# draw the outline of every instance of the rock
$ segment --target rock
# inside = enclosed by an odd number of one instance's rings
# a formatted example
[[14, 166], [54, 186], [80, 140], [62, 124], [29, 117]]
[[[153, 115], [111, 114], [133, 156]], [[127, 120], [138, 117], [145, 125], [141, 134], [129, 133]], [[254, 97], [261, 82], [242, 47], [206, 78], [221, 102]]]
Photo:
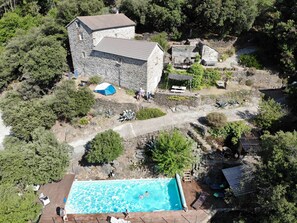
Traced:
[[121, 164], [116, 160], [114, 160], [111, 164], [112, 166], [117, 167]]
[[114, 168], [110, 165], [112, 164], [104, 164], [101, 168], [101, 172], [102, 172], [108, 175], [109, 173], [110, 175], [110, 173], [113, 169]]

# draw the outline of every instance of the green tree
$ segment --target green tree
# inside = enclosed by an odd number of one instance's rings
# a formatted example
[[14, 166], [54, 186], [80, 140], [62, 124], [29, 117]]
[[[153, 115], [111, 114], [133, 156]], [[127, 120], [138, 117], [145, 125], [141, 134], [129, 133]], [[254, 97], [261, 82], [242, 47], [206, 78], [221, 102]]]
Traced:
[[169, 0], [165, 1], [155, 0], [151, 0], [149, 6], [147, 16], [146, 15], [147, 20], [147, 24], [151, 27], [152, 27], [157, 31], [164, 31], [171, 34], [172, 39], [176, 39], [180, 38], [181, 34], [179, 31], [179, 29], [185, 21], [186, 17], [183, 13], [182, 9], [185, 2], [184, 0]]
[[[21, 139], [27, 140], [31, 140], [31, 132], [38, 127], [44, 127], [48, 129], [52, 127], [56, 120], [56, 116], [50, 107], [45, 101], [41, 100], [29, 101], [19, 101], [19, 99], [16, 95], [13, 95], [4, 100], [1, 105], [3, 113], [2, 117], [6, 125], [11, 126], [11, 130], [15, 136]], [[17, 101], [14, 101], [13, 99], [14, 97]], [[15, 103], [18, 101], [19, 103]], [[7, 100], [10, 102], [5, 101]]]
[[135, 22], [137, 23], [137, 26], [142, 26], [146, 25], [147, 21], [146, 20], [147, 14], [148, 12], [149, 0], [123, 0], [120, 6], [120, 11]]
[[57, 8], [58, 12], [57, 13], [57, 22], [63, 25], [66, 25], [78, 16], [84, 16], [97, 15], [101, 14], [101, 10], [103, 9], [104, 5], [102, 0], [82, 0], [78, 1], [74, 0], [63, 0], [59, 2], [58, 1]]
[[28, 30], [33, 27], [35, 27], [39, 25], [41, 21], [40, 17], [34, 17], [30, 15], [24, 16], [19, 15], [19, 13], [15, 12], [6, 12], [0, 20], [0, 45], [4, 44], [5, 43], [10, 39], [16, 35], [17, 31], [17, 30], [21, 29], [22, 30]]
[[38, 216], [41, 212], [42, 208], [41, 204], [37, 203], [36, 196], [33, 191], [28, 190], [26, 191], [22, 191], [12, 185], [6, 184], [0, 184], [0, 197], [1, 195], [0, 204], [0, 222], [13, 223], [23, 223], [32, 222], [36, 221]]
[[112, 130], [108, 130], [102, 133], [98, 133], [95, 137], [90, 143], [90, 149], [87, 153], [86, 156], [86, 160], [90, 163], [106, 163], [114, 160], [120, 156], [123, 152], [124, 148], [122, 143], [122, 139], [119, 134], [115, 132]]
[[83, 116], [87, 114], [90, 110], [93, 105], [94, 105], [95, 101], [95, 97], [92, 91], [87, 87], [82, 87], [84, 88], [81, 88], [77, 91], [75, 96], [76, 112], [76, 116]]
[[34, 130], [31, 135], [32, 140], [27, 143], [19, 140], [10, 136], [9, 139], [5, 139], [5, 150], [0, 153], [0, 160], [1, 164], [0, 171], [0, 182], [24, 185], [39, 184], [44, 184], [62, 179], [69, 164], [69, 160], [71, 149], [70, 145], [59, 143], [53, 133], [40, 127]]
[[281, 105], [272, 99], [268, 99], [267, 101], [263, 100], [260, 102], [259, 107], [259, 112], [255, 120], [258, 126], [266, 130], [270, 129], [272, 126], [273, 125], [277, 123], [285, 114], [283, 110]]
[[190, 167], [193, 162], [194, 158], [193, 159], [191, 148], [192, 150], [192, 141], [188, 140], [179, 130], [175, 130], [172, 132], [162, 132], [158, 137], [155, 144], [155, 148], [153, 151], [152, 158], [156, 163], [159, 171], [171, 177], [177, 173], [181, 174], [184, 170]]
[[255, 19], [258, 14], [258, 1], [254, 0], [201, 0], [197, 6], [194, 10], [196, 13], [196, 18], [198, 18], [196, 26], [201, 27], [209, 31], [219, 34], [223, 36], [228, 34], [232, 34], [239, 35], [241, 32], [249, 30], [252, 26]]
[[152, 37], [151, 35], [151, 41], [156, 42], [163, 48], [164, 52], [167, 52], [169, 48], [169, 44], [167, 40], [168, 38], [168, 37], [166, 32], [161, 32], [161, 33], [153, 35]]
[[27, 33], [23, 31], [19, 32], [17, 36], [11, 39], [5, 48], [4, 52], [0, 56], [0, 60], [4, 62], [0, 64], [0, 89], [4, 87], [13, 80], [18, 78], [29, 79], [33, 84], [37, 85], [46, 90], [52, 87], [56, 81], [60, 78], [66, 66], [66, 52], [59, 41], [57, 41], [60, 36], [55, 34], [47, 36], [43, 33], [49, 30], [42, 27], [31, 29], [31, 32]]
[[249, 132], [252, 129], [243, 121], [237, 121], [233, 122], [230, 122], [223, 126], [223, 127], [213, 129], [209, 132], [215, 137], [224, 137], [227, 144], [237, 145], [238, 142], [241, 136], [245, 133]]
[[256, 181], [258, 185], [258, 203], [261, 207], [261, 211], [259, 217], [259, 221], [264, 222], [274, 222], [278, 223], [285, 222], [291, 223], [296, 222], [297, 210], [296, 202], [297, 194], [296, 190], [297, 180], [297, 132], [285, 132], [279, 131], [275, 135], [265, 134], [261, 137], [262, 143], [262, 165], [258, 166], [258, 171], [256, 175]]
[[75, 82], [71, 80], [66, 80], [59, 85], [55, 91], [54, 97], [52, 101], [52, 107], [59, 119], [69, 121], [78, 116], [82, 116], [86, 115], [95, 102], [94, 95], [90, 89], [86, 87], [81, 88], [78, 90], [76, 89]]

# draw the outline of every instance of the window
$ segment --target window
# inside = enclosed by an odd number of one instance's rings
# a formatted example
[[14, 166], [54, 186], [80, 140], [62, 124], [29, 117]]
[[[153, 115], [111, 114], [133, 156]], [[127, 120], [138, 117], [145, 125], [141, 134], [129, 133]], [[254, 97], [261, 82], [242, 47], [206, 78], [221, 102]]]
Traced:
[[78, 21], [76, 21], [76, 28], [80, 28], [80, 22]]
[[83, 33], [79, 33], [79, 40], [83, 40]]
[[82, 58], [85, 58], [86, 56], [85, 52], [82, 52]]

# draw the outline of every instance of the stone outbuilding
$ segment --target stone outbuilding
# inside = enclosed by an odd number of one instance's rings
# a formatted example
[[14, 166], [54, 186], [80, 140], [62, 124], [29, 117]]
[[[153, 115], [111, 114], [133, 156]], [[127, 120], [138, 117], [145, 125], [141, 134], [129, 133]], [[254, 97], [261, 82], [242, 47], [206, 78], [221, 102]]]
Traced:
[[194, 63], [197, 56], [198, 53], [199, 55], [199, 49], [197, 46], [189, 45], [173, 45], [172, 48], [172, 63], [174, 67], [181, 68], [187, 68], [192, 64]]
[[150, 92], [154, 92], [161, 78], [163, 67], [163, 50], [157, 43], [151, 42], [134, 40], [135, 32], [135, 23], [123, 14], [107, 14], [109, 15], [91, 16], [79, 16], [67, 25], [71, 53], [73, 62], [74, 70], [78, 75], [90, 76], [99, 75], [103, 77], [105, 81], [127, 88], [136, 90], [142, 88]]

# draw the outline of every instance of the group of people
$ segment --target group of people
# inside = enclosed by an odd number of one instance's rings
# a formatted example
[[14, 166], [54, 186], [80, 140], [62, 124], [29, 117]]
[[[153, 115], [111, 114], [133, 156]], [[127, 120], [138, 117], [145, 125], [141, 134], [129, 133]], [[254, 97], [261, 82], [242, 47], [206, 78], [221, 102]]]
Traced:
[[139, 195], [139, 199], [142, 199], [146, 197], [149, 197], [149, 192], [147, 191], [143, 194]]
[[[145, 97], [145, 90], [141, 88], [140, 87], [139, 91], [136, 92], [136, 98], [139, 102], [140, 99]], [[147, 92], [146, 97], [146, 98], [149, 103], [152, 97], [152, 94], [149, 92]]]

